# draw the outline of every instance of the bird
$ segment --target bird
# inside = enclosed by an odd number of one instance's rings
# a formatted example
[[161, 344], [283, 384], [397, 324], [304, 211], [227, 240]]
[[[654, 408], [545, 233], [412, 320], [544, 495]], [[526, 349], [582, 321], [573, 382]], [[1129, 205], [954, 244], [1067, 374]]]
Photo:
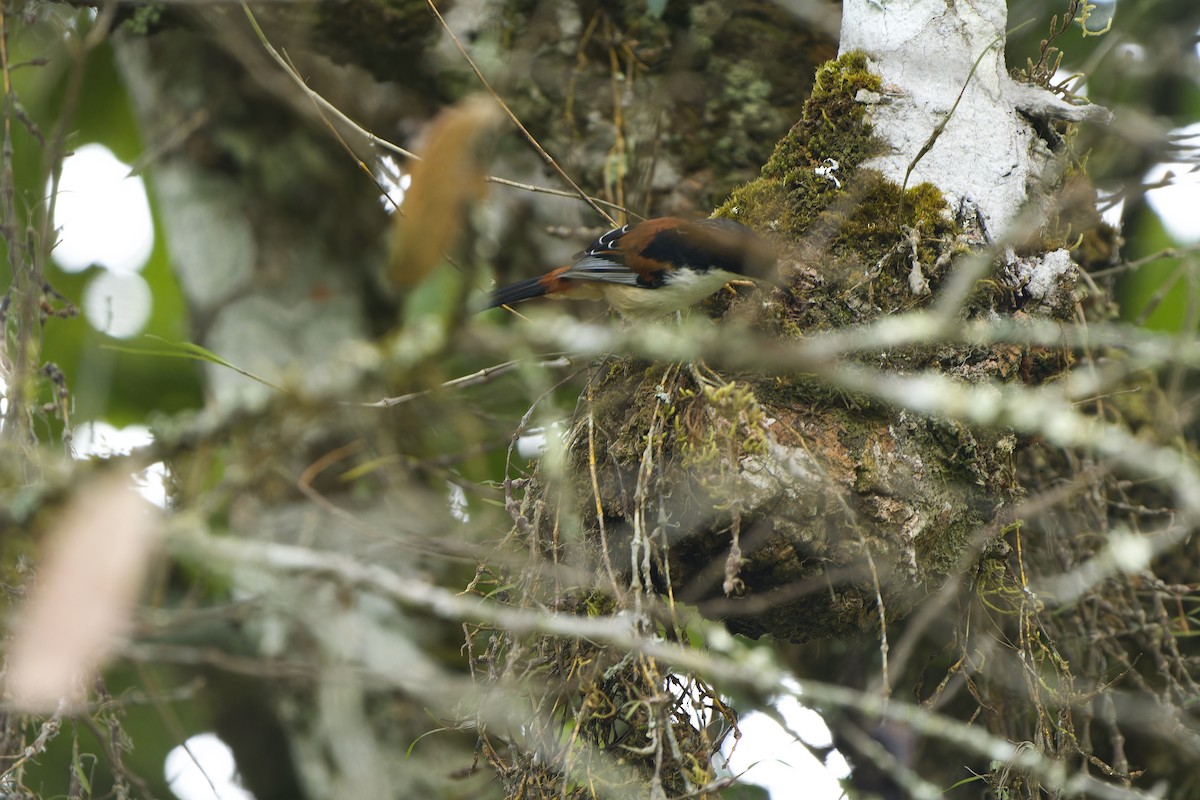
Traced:
[[493, 290], [485, 308], [504, 306], [539, 297], [604, 300], [626, 318], [660, 317], [694, 305], [735, 279], [763, 278], [776, 261], [773, 248], [750, 228], [727, 218], [692, 220], [676, 217], [660, 217], [611, 229], [600, 237], [569, 264], [535, 277]]

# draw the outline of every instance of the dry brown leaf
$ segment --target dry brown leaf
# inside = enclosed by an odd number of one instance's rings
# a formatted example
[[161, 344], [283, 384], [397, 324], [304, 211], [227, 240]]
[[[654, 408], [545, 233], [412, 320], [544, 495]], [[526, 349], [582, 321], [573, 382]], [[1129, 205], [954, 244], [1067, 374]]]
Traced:
[[141, 590], [148, 561], [156, 547], [159, 530], [159, 511], [138, 495], [130, 476], [106, 475], [85, 486], [72, 500], [55, 529], [48, 535], [36, 580], [17, 619], [9, 653], [5, 690], [6, 704], [20, 711], [35, 713], [69, 712], [85, 701], [89, 679], [118, 646], [129, 629], [132, 610]]
[[484, 147], [501, 118], [493, 102], [483, 96], [473, 96], [440, 113], [431, 124], [421, 159], [413, 167], [411, 185], [405, 195], [401, 213], [396, 213], [393, 231], [389, 272], [392, 285], [398, 290], [407, 290], [420, 283], [455, 245], [463, 227], [464, 217], [470, 205], [482, 197], [486, 187]]

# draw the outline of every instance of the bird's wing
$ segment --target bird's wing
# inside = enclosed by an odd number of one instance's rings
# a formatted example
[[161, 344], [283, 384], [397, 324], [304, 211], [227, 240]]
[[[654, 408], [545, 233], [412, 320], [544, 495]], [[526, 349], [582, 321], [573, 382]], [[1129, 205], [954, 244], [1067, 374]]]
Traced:
[[599, 255], [586, 255], [573, 263], [557, 277], [563, 278], [629, 285], [639, 285], [639, 276], [620, 263]]
[[586, 249], [581, 256], [609, 254], [619, 252], [618, 244], [622, 237], [629, 232], [631, 228], [636, 226], [627, 224], [621, 227], [614, 228], [601, 235], [593, 244]]

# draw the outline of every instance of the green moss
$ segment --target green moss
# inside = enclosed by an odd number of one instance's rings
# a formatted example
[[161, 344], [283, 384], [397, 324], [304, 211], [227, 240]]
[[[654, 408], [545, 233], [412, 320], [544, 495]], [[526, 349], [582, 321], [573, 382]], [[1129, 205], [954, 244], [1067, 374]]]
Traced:
[[847, 174], [878, 150], [878, 144], [871, 134], [870, 126], [864, 123], [865, 108], [855, 98], [860, 91], [878, 91], [882, 80], [868, 70], [866, 55], [854, 51], [826, 64], [817, 70], [812, 93], [801, 118], [778, 144], [775, 151], [763, 169], [763, 177], [795, 181], [801, 173], [807, 173], [827, 159], [835, 159]]
[[[849, 53], [820, 67], [817, 72], [812, 93], [799, 120], [779, 142], [758, 179], [735, 190], [716, 214], [738, 219], [754, 227], [775, 231], [786, 236], [799, 236], [814, 223], [821, 211], [843, 192], [862, 162], [878, 151], [878, 144], [864, 120], [864, 106], [855, 99], [860, 90], [878, 91], [881, 79], [868, 71], [865, 54]], [[817, 174], [819, 168], [833, 168], [828, 175]]]
[[790, 291], [772, 311], [774, 329], [782, 338], [795, 338], [813, 330], [825, 330], [863, 323], [879, 315], [922, 306], [935, 294], [953, 256], [961, 250], [960, 228], [950, 217], [944, 195], [928, 182], [905, 190], [876, 171], [862, 167], [880, 148], [865, 117], [865, 105], [857, 99], [860, 92], [878, 92], [881, 80], [868, 70], [865, 55], [851, 52], [821, 67], [802, 117], [777, 146], [759, 178], [736, 189], [716, 213], [778, 235], [785, 251], [784, 283]]
[[[835, 259], [847, 259], [857, 265], [874, 265], [915, 233], [916, 255], [920, 262], [932, 265], [957, 230], [945, 215], [946, 201], [936, 187], [924, 183], [905, 192], [873, 171], [861, 172], [860, 165], [878, 151], [879, 145], [864, 118], [865, 106], [856, 99], [860, 91], [874, 92], [880, 89], [880, 78], [869, 71], [865, 55], [851, 52], [820, 67], [802, 117], [777, 146], [758, 179], [735, 190], [716, 214], [737, 219], [759, 229], [775, 232], [795, 242], [815, 227], [832, 235], [828, 248]], [[900, 275], [884, 275], [885, 283], [894, 283]], [[855, 319], [828, 320], [830, 324], [847, 324]], [[911, 264], [912, 249], [903, 260]]]
[[[831, 245], [835, 251], [859, 253], [865, 263], [874, 263], [887, 258], [902, 240], [911, 240], [912, 246], [897, 261], [903, 269], [890, 271], [882, 277], [889, 283], [899, 278], [906, 278], [913, 254], [923, 263], [932, 264], [939, 252], [943, 237], [952, 232], [953, 226], [943, 215], [945, 202], [940, 191], [930, 184], [923, 184], [906, 191], [873, 171], [865, 171], [860, 177], [856, 192], [861, 195], [860, 200], [847, 208], [831, 209], [824, 219], [837, 224]], [[893, 262], [885, 267], [898, 266]]]
[[715, 469], [717, 473], [714, 478], [717, 483], [730, 477], [719, 473], [739, 464], [744, 455], [760, 455], [765, 453], [767, 444], [763, 428], [764, 414], [752, 389], [745, 383], [732, 381], [717, 387], [704, 386], [701, 392], [704, 402], [705, 414], [701, 424], [690, 426], [679, 417], [675, 417], [675, 429], [680, 445], [681, 466], [702, 476]]

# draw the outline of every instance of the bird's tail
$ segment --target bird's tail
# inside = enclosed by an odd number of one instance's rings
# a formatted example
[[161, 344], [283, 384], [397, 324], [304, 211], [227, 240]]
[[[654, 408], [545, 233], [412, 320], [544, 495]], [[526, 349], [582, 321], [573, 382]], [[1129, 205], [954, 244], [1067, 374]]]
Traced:
[[490, 294], [487, 308], [493, 308], [543, 296], [547, 293], [547, 288], [540, 277], [529, 279], [496, 289]]

